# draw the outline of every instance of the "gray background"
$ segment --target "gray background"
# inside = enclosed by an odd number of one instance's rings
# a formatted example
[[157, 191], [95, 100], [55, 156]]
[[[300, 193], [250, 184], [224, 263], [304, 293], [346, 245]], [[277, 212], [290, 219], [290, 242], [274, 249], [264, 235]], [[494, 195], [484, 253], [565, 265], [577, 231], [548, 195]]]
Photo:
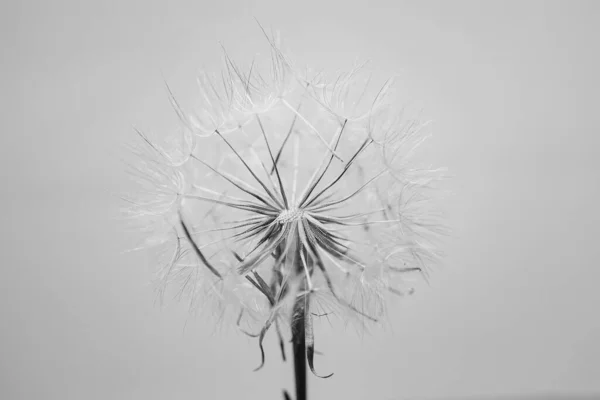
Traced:
[[599, 244], [598, 179], [599, 2], [423, 2], [369, 1], [252, 2], [162, 1], [86, 2], [64, 1], [5, 2], [0, 6], [1, 56], [0, 221], [2, 225], [0, 295], [0, 399], [215, 399], [244, 398], [279, 399], [281, 387], [292, 388], [291, 365], [281, 363], [274, 340], [267, 344], [267, 365], [261, 372], [251, 373], [259, 360], [256, 343], [230, 329], [216, 329], [201, 319], [188, 318], [185, 306], [175, 304], [163, 310], [153, 305], [149, 261], [144, 254], [119, 254], [126, 239], [115, 219], [119, 203], [113, 195], [128, 188], [118, 156], [121, 143], [132, 140], [132, 124], [159, 134], [176, 125], [161, 81], [164, 75], [183, 102], [192, 98], [195, 70], [200, 67], [217, 69], [220, 56], [217, 40], [222, 40], [232, 55], [244, 57], [267, 48], [252, 16], [279, 30], [298, 62], [318, 68], [344, 68], [357, 58], [370, 59], [381, 74], [403, 73], [408, 91], [435, 120], [433, 138], [424, 153], [438, 165], [447, 165], [455, 176], [452, 185], [456, 194], [446, 202], [455, 236], [446, 243], [446, 264], [435, 273], [430, 285], [393, 307], [392, 328], [368, 335], [322, 330], [317, 339], [326, 356], [317, 358], [321, 371], [335, 371], [332, 380], [310, 380], [312, 398], [385, 399], [484, 398], [488, 396], [600, 392]]

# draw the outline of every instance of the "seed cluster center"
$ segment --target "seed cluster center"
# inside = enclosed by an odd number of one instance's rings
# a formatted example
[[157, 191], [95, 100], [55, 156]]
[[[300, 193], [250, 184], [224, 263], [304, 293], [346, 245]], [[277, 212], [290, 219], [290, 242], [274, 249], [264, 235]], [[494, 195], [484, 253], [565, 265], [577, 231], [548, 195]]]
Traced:
[[305, 212], [301, 209], [294, 208], [292, 209], [287, 209], [283, 210], [277, 218], [276, 221], [280, 224], [284, 224], [299, 220], [303, 217], [304, 213]]

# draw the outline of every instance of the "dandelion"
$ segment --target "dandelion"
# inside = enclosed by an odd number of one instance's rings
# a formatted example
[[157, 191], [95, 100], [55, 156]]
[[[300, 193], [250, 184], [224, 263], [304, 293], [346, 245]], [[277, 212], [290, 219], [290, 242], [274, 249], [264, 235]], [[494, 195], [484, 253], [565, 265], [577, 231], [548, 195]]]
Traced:
[[297, 400], [306, 399], [306, 363], [314, 375], [325, 379], [333, 374], [317, 374], [314, 364], [315, 342], [313, 320], [338, 316], [364, 325], [376, 323], [386, 314], [386, 296], [410, 294], [415, 276], [428, 277], [430, 266], [439, 260], [435, 239], [446, 233], [434, 208], [432, 191], [444, 170], [416, 167], [410, 158], [424, 137], [424, 123], [410, 116], [397, 103], [392, 79], [373, 92], [364, 64], [330, 78], [321, 73], [301, 72], [281, 50], [278, 39], [265, 33], [272, 54], [267, 74], [254, 62], [247, 68], [240, 67], [224, 51], [224, 71], [217, 77], [204, 74], [199, 78], [200, 102], [191, 112], [184, 112], [169, 90], [171, 102], [181, 121], [180, 131], [159, 145], [139, 130], [140, 142], [133, 150], [138, 160], [130, 169], [141, 190], [128, 199], [128, 213], [146, 234], [140, 248], [153, 248], [159, 266], [156, 279], [160, 299], [171, 289], [178, 298], [188, 301], [192, 310], [210, 311], [222, 321], [228, 320], [245, 334], [257, 338], [260, 355], [259, 370], [265, 362], [264, 342], [267, 332], [275, 330], [285, 360], [285, 336], [292, 335]]

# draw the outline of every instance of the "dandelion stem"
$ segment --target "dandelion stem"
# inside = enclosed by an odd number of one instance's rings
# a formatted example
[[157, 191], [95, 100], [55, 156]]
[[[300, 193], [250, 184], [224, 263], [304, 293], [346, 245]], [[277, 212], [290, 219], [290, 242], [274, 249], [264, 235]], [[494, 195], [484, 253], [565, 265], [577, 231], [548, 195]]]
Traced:
[[292, 340], [294, 364], [294, 370], [296, 389], [296, 396], [295, 400], [307, 400], [307, 379], [306, 356], [305, 316], [305, 296], [300, 296], [296, 298], [293, 309], [292, 326]]

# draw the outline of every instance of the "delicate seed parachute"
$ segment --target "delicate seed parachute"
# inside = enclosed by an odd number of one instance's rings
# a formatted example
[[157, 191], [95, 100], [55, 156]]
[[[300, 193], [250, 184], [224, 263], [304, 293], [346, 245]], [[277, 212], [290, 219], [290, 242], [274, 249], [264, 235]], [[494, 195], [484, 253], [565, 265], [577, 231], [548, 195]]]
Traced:
[[264, 360], [263, 341], [267, 332], [274, 328], [281, 344], [293, 318], [303, 318], [307, 343], [307, 360], [314, 373], [312, 318], [341, 315], [363, 322], [375, 322], [384, 315], [386, 295], [412, 293], [410, 281], [416, 275], [427, 277], [429, 267], [439, 259], [435, 240], [446, 232], [434, 207], [435, 183], [443, 177], [442, 169], [418, 168], [411, 163], [414, 151], [424, 138], [422, 121], [409, 117], [396, 98], [392, 79], [373, 91], [364, 64], [328, 79], [324, 74], [301, 73], [281, 51], [275, 38], [266, 35], [272, 53], [268, 73], [253, 63], [247, 68], [239, 67], [225, 52], [223, 73], [217, 78], [204, 74], [198, 80], [201, 104], [186, 113], [171, 93], [171, 102], [181, 121], [180, 131], [166, 140], [151, 140], [140, 130], [138, 144], [131, 149], [137, 159], [129, 168], [140, 190], [127, 198], [127, 214], [145, 235], [141, 248], [152, 248], [158, 265], [156, 280], [160, 298], [168, 291], [189, 302], [192, 310], [202, 309], [233, 322], [242, 331], [259, 339], [262, 364]]

